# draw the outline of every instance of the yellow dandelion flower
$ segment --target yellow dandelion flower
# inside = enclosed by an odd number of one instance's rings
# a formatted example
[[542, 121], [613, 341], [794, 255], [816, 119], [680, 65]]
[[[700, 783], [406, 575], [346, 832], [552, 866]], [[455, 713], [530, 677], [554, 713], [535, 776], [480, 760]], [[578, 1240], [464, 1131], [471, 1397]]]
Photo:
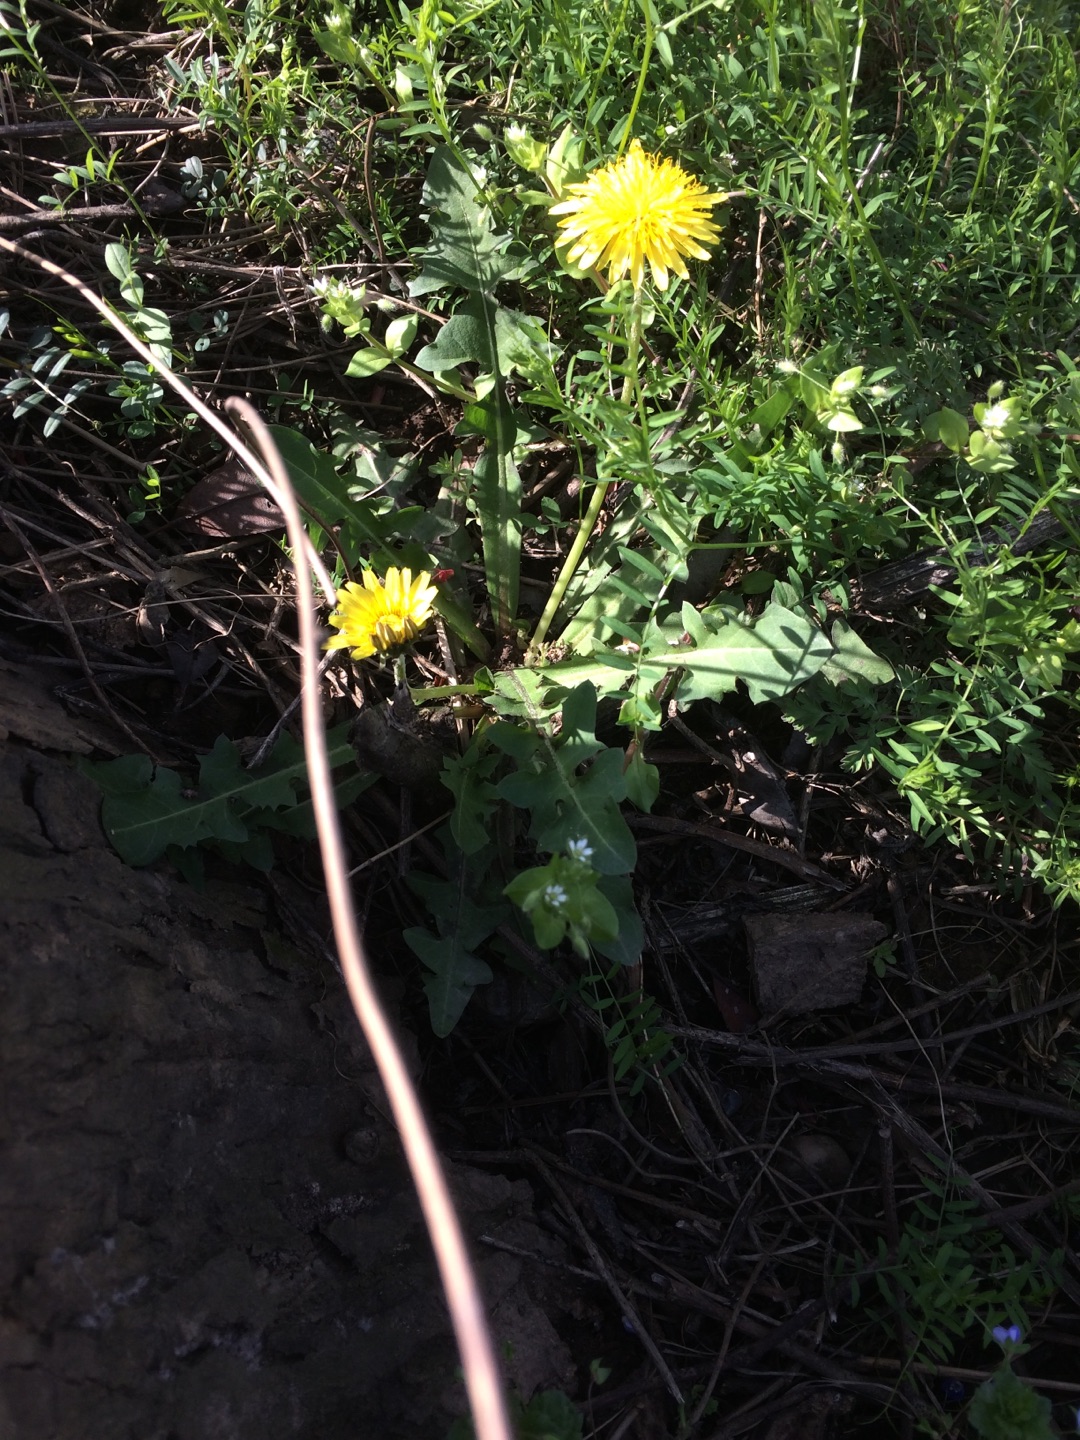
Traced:
[[646, 153], [638, 140], [633, 140], [624, 157], [592, 173], [585, 181], [565, 187], [567, 198], [550, 208], [558, 220], [562, 243], [570, 242], [566, 258], [582, 268], [606, 270], [612, 284], [629, 272], [635, 287], [641, 287], [646, 260], [659, 290], [666, 290], [670, 272], [689, 278], [684, 257], [710, 258], [705, 245], [717, 242], [720, 230], [710, 217], [711, 208], [729, 198], [723, 193], [709, 193], [701, 182], [672, 161]]
[[324, 645], [327, 650], [347, 648], [356, 661], [399, 646], [415, 638], [431, 616], [437, 592], [429, 572], [422, 572], [413, 580], [411, 569], [387, 569], [385, 581], [380, 581], [371, 570], [364, 572], [363, 583], [349, 582], [337, 593], [337, 608], [329, 617], [329, 623], [340, 631]]

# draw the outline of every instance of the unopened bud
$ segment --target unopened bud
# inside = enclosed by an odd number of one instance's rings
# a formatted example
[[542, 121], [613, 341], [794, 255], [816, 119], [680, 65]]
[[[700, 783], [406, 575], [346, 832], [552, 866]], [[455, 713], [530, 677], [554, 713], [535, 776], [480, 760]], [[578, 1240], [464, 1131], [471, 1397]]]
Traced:
[[547, 154], [547, 146], [534, 138], [524, 127], [509, 124], [504, 134], [504, 142], [511, 159], [522, 168], [533, 173], [539, 172], [543, 167]]

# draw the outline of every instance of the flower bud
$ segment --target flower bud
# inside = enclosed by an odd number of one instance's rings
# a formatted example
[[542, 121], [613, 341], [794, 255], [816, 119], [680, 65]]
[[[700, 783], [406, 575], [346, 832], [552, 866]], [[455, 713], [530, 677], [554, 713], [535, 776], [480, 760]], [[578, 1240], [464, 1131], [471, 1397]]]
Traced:
[[532, 137], [528, 130], [523, 127], [511, 124], [507, 127], [504, 136], [504, 143], [512, 160], [523, 169], [535, 173], [542, 169], [546, 158], [548, 147]]

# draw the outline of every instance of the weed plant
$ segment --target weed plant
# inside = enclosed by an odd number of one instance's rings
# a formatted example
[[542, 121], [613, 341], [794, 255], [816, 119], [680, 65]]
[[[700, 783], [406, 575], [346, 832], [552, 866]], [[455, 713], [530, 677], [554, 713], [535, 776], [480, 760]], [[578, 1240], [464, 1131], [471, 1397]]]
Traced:
[[[536, 443], [556, 437], [573, 448], [581, 472], [628, 488], [616, 515], [571, 581], [553, 635], [561, 653], [582, 657], [661, 625], [669, 595], [710, 544], [729, 547], [725, 599], [752, 611], [766, 595], [820, 626], [852, 613], [853, 581], [877, 563], [934, 547], [957, 578], [920, 601], [918, 633], [860, 618], [859, 627], [897, 679], [808, 675], [787, 687], [786, 714], [816, 741], [844, 741], [846, 768], [884, 773], [908, 802], [915, 832], [954, 844], [1016, 885], [1036, 874], [1059, 896], [1078, 894], [1075, 754], [1057, 738], [1073, 729], [1076, 565], [1072, 552], [1080, 382], [1073, 357], [1079, 320], [1073, 10], [1054, 2], [1026, 7], [838, 4], [585, 6], [546, 0], [361, 14], [338, 0], [315, 15], [250, 0], [240, 11], [176, 0], [166, 17], [186, 38], [160, 66], [162, 101], [193, 108], [224, 148], [222, 163], [187, 162], [186, 193], [212, 215], [237, 206], [288, 231], [314, 192], [344, 202], [334, 166], [310, 173], [331, 133], [353, 141], [370, 115], [377, 177], [425, 170], [426, 190], [402, 205], [380, 184], [373, 221], [387, 258], [414, 267], [408, 294], [450, 317], [437, 337], [406, 303], [380, 335], [363, 289], [323, 291], [326, 318], [365, 342], [350, 372], [358, 381], [393, 363], [467, 402], [458, 434], [481, 441], [480, 459], [443, 491], [477, 519], [496, 631], [524, 635], [530, 619], [517, 605], [522, 528], [544, 535], [552, 514], [522, 515], [518, 467]], [[645, 335], [652, 358], [635, 411], [619, 403], [621, 289], [600, 297], [553, 261], [549, 195], [626, 146], [632, 134], [734, 196], [721, 253], [665, 294], [648, 291]], [[5, 388], [20, 414], [35, 406], [50, 427], [78, 406], [91, 382], [85, 362], [121, 371], [105, 384], [134, 438], [171, 419], [153, 375], [62, 325], [23, 339], [22, 370]], [[130, 262], [120, 283], [152, 340], [177, 354], [166, 315], [144, 306]], [[4, 9], [9, 61], [34, 63], [34, 32], [9, 0]], [[1020, 560], [1010, 547], [1047, 513], [1060, 522], [1052, 542]], [[315, 266], [338, 260], [344, 238], [339, 224], [305, 237]], [[91, 151], [64, 183], [76, 189], [108, 180], [111, 157]], [[636, 684], [633, 719], [653, 727], [658, 711]], [[371, 227], [346, 224], [353, 255], [372, 248]], [[83, 372], [65, 389], [60, 380], [73, 357]]]
[[[850, 772], [874, 774], [904, 801], [917, 836], [957, 849], [1009, 888], [1040, 880], [1057, 901], [1080, 898], [1077, 719], [1080, 372], [1080, 106], [1073, 4], [902, 0], [663, 0], [436, 0], [367, 9], [332, 0], [305, 11], [280, 0], [174, 0], [165, 13], [177, 40], [157, 74], [162, 104], [196, 113], [215, 150], [184, 164], [184, 195], [217, 223], [238, 212], [268, 222], [280, 251], [303, 254], [323, 328], [354, 347], [346, 378], [357, 389], [395, 373], [453, 407], [453, 449], [437, 466], [391, 451], [351, 423], [347, 393], [320, 433], [276, 430], [321, 545], [333, 533], [339, 583], [363, 566], [442, 573], [439, 608], [455, 675], [428, 686], [395, 663], [397, 696], [473, 707], [483, 717], [442, 774], [454, 811], [439, 837], [445, 873], [414, 880], [432, 922], [405, 935], [424, 967], [434, 1030], [451, 1031], [514, 927], [548, 950], [567, 942], [587, 962], [621, 1076], [672, 1061], [653, 1001], [616, 1002], [600, 984], [642, 950], [632, 883], [637, 851], [624, 808], [650, 809], [660, 784], [647, 747], [672, 712], [734, 692], [782, 714]], [[572, 266], [548, 208], [637, 142], [726, 195], [723, 239], [666, 287]], [[33, 332], [12, 316], [5, 339], [12, 408], [49, 426], [80, 411], [93, 384], [118, 406], [87, 421], [135, 442], [177, 424], [155, 375], [65, 319]], [[940, 1361], [987, 1297], [974, 1278], [985, 1262], [947, 1233], [932, 1254], [912, 1230], [905, 1265], [881, 1276], [882, 1299], [915, 1313], [922, 1350]], [[130, 319], [166, 363], [185, 364], [173, 319], [145, 299], [130, 238], [106, 257]], [[215, 843], [244, 844], [218, 792], [191, 800], [172, 782], [155, 793], [171, 832], [200, 839], [182, 807], [197, 804]], [[522, 472], [550, 450], [566, 457], [581, 489], [577, 515], [526, 489]], [[900, 602], [862, 603], [873, 571], [932, 553], [934, 581]], [[33, 27], [11, 0], [1, 0], [4, 64], [42, 84]], [[65, 206], [114, 179], [108, 152], [91, 150], [62, 176]], [[275, 824], [263, 792], [244, 801], [258, 828]], [[266, 791], [293, 809], [291, 778], [270, 777]], [[1003, 1288], [1001, 1317], [1019, 1322], [1020, 1293]], [[360, 269], [376, 259], [392, 279], [378, 291]], [[168, 503], [153, 467], [144, 498]]]

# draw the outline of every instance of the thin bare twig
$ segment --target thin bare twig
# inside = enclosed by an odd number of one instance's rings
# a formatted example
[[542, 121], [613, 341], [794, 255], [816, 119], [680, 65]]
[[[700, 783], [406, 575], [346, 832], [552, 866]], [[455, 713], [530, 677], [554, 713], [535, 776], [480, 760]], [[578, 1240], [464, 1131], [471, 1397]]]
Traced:
[[533, 1146], [525, 1145], [524, 1152], [559, 1202], [589, 1256], [594, 1268], [615, 1300], [620, 1310], [649, 1355], [673, 1398], [681, 1405], [685, 1402], [682, 1391], [659, 1349], [606, 1262], [599, 1248], [589, 1234], [562, 1187]]
[[[279, 494], [280, 488], [264, 464], [208, 404], [200, 398], [184, 380], [158, 358], [117, 313], [93, 290], [64, 268], [12, 241], [0, 236], [0, 249], [32, 264], [57, 278], [80, 294], [92, 307], [165, 382], [225, 443], [260, 482], [283, 511], [285, 507]], [[300, 552], [314, 570], [328, 601], [334, 603], [335, 589], [321, 558], [305, 532], [300, 530]]]

